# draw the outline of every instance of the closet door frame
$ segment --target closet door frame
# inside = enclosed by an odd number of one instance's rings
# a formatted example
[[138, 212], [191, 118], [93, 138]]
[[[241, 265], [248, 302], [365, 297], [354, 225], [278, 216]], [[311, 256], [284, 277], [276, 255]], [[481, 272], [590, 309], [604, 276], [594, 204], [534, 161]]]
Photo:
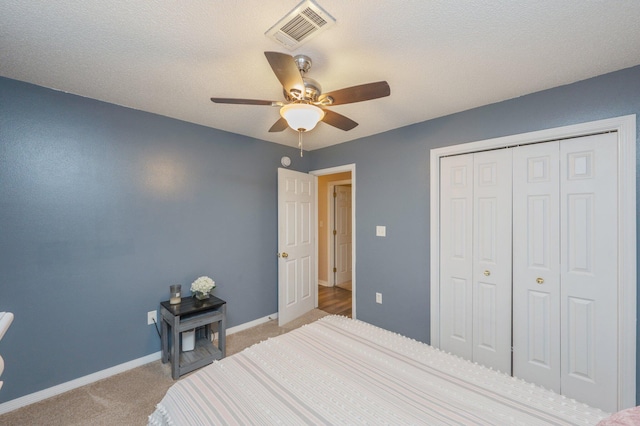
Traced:
[[618, 265], [618, 373], [618, 410], [636, 406], [636, 294], [637, 290], [636, 253], [636, 116], [636, 114], [520, 134], [439, 148], [430, 150], [430, 282], [435, 284], [430, 286], [430, 345], [440, 348], [440, 288], [439, 257], [440, 235], [440, 157], [474, 152], [583, 136], [598, 133], [616, 131], [618, 136], [618, 248], [619, 252]]

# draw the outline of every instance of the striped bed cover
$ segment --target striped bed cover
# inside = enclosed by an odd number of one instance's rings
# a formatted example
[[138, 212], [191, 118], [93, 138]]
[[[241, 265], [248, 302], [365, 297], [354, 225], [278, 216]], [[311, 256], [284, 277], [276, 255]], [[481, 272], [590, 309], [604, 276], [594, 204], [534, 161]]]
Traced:
[[179, 381], [172, 386], [149, 418], [149, 425], [217, 425], [280, 424], [291, 425], [314, 424], [379, 424], [400, 425], [404, 424], [537, 425], [594, 425], [609, 414], [536, 386], [445, 353], [430, 346], [360, 321], [338, 316], [328, 316], [286, 334], [264, 341], [230, 357], [214, 363]]

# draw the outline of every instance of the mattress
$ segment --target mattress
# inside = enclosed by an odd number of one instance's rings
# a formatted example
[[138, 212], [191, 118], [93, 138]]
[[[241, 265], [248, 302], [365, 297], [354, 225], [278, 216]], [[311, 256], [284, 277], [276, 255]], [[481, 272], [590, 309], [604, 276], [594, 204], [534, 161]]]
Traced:
[[286, 334], [264, 341], [228, 358], [218, 361], [175, 383], [170, 389], [149, 418], [149, 425], [335, 424], [405, 424], [544, 425], [594, 425], [609, 414], [545, 389], [446, 353], [422, 343], [360, 321], [338, 316], [328, 316]]

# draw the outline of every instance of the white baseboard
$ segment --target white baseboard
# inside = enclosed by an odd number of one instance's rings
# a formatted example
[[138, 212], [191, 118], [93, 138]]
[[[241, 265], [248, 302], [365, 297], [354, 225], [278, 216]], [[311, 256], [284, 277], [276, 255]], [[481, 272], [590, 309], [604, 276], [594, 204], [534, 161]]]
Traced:
[[278, 318], [278, 313], [276, 313], [245, 323], [227, 329], [226, 334], [227, 335], [233, 334], [247, 329], [267, 322]]
[[[114, 366], [52, 387], [0, 404], [0, 415], [63, 393], [95, 382], [132, 369], [155, 361], [161, 359], [161, 352], [159, 351], [143, 357]], [[278, 314], [276, 313], [240, 325], [229, 328], [225, 334], [229, 335], [278, 318]]]
[[318, 283], [320, 285], [327, 287], [331, 287], [331, 286], [328, 281], [323, 280], [319, 280]]
[[77, 388], [132, 369], [160, 359], [161, 355], [161, 351], [109, 368], [52, 387], [0, 404], [0, 415], [14, 410], [43, 400], [63, 393]]

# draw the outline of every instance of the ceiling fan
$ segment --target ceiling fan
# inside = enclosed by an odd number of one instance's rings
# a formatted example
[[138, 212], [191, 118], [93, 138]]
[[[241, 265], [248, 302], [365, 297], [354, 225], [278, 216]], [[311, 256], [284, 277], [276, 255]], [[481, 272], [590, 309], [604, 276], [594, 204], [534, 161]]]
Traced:
[[312, 61], [308, 56], [302, 55], [293, 56], [277, 52], [264, 52], [267, 59], [273, 71], [283, 87], [284, 101], [277, 101], [212, 97], [211, 100], [216, 103], [235, 104], [260, 105], [280, 107], [281, 118], [274, 123], [268, 132], [280, 132], [289, 127], [299, 132], [299, 146], [302, 154], [301, 138], [303, 133], [312, 130], [316, 125], [320, 121], [347, 132], [359, 124], [347, 117], [326, 108], [332, 106], [353, 103], [385, 97], [390, 95], [390, 87], [386, 81], [382, 81], [344, 88], [323, 94], [320, 84], [313, 79], [305, 76], [311, 67]]

